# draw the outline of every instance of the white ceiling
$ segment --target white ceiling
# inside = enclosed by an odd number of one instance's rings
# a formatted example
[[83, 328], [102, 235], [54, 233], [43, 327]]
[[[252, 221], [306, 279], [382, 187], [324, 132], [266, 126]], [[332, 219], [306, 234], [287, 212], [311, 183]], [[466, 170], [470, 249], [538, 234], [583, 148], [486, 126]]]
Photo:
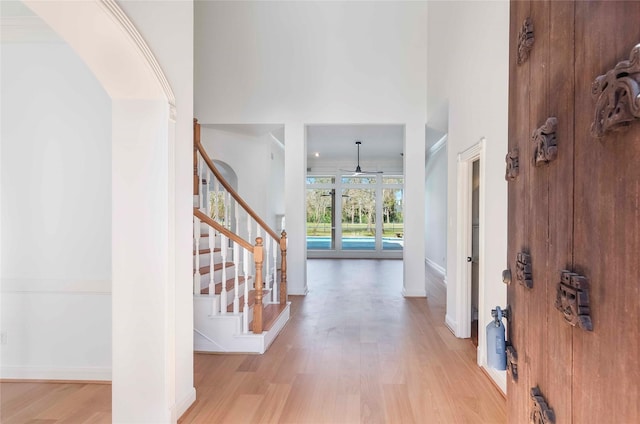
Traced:
[[[360, 153], [360, 162], [401, 161], [404, 142], [404, 125], [308, 125], [307, 130], [307, 154], [308, 162], [320, 163], [325, 161], [334, 162], [352, 161], [355, 165], [357, 154], [357, 148], [354, 141], [361, 140]], [[319, 157], [314, 156], [319, 152]]]

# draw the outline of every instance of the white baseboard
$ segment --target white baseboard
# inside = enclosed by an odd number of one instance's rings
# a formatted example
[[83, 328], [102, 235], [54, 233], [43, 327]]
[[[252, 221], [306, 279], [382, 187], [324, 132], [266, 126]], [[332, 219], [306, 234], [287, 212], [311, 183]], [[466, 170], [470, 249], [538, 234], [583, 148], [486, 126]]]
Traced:
[[506, 371], [499, 371], [494, 369], [487, 366], [482, 366], [482, 367], [505, 395], [506, 395], [506, 388], [507, 384], [506, 379]]
[[67, 380], [90, 381], [111, 381], [112, 377], [111, 368], [60, 368], [38, 367], [6, 366], [0, 367], [0, 378], [5, 379], [38, 380]]
[[176, 413], [175, 418], [172, 422], [176, 422], [189, 408], [196, 400], [196, 392], [195, 388], [191, 388], [187, 394], [179, 401], [176, 404], [174, 409]]
[[449, 314], [446, 314], [445, 319], [445, 323], [446, 325], [452, 332], [457, 338], [457, 324], [455, 320], [453, 320]]
[[288, 288], [287, 290], [287, 294], [289, 295], [300, 296], [306, 296], [308, 293], [308, 289], [305, 285], [305, 287], [299, 290], [294, 289], [292, 290]]
[[410, 290], [406, 290], [406, 288], [402, 288], [402, 296], [405, 297], [427, 297], [426, 289]]
[[446, 269], [435, 262], [428, 258], [425, 258], [425, 262], [431, 269], [434, 272], [444, 281], [446, 277]]

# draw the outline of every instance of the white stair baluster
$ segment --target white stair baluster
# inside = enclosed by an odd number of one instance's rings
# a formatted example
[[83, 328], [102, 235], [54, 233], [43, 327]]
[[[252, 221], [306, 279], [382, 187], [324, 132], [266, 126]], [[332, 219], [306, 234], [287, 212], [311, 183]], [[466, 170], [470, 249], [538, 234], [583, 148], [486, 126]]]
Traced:
[[193, 231], [195, 243], [195, 249], [194, 253], [195, 257], [194, 262], [194, 268], [193, 291], [194, 295], [198, 295], [201, 294], [200, 287], [200, 281], [201, 277], [200, 272], [200, 259], [199, 255], [200, 243], [200, 218], [194, 217]]
[[252, 242], [251, 234], [252, 235], [251, 217], [247, 212], [247, 239], [251, 244]]
[[219, 222], [219, 183], [217, 179], [215, 179], [214, 182], [214, 203], [213, 207], [214, 207], [213, 217], [214, 221]]
[[211, 211], [210, 192], [211, 174], [208, 168], [208, 167], [204, 169], [206, 169], [205, 176], [205, 190], [204, 194], [205, 200], [205, 207], [207, 216], [211, 216]]
[[239, 271], [240, 263], [238, 259], [239, 257], [239, 251], [238, 244], [234, 242], [233, 247], [233, 260], [235, 272], [234, 279], [234, 283], [235, 291], [234, 289], [233, 311], [234, 315], [239, 313]]
[[234, 208], [235, 215], [235, 233], [239, 235], [240, 235], [239, 218], [239, 206], [237, 201], [236, 200], [234, 205], [235, 209]]
[[214, 272], [214, 264], [215, 232], [213, 227], [209, 227], [209, 241], [210, 259], [209, 264], [210, 268], [209, 277], [209, 296], [212, 296], [212, 315], [218, 315], [218, 308], [216, 304]]
[[199, 155], [198, 159], [199, 167], [198, 177], [199, 189], [200, 197], [199, 195], [200, 204], [199, 208], [204, 211], [205, 200], [205, 196], [203, 180], [203, 168], [204, 160]]
[[225, 217], [225, 227], [230, 230], [231, 228], [231, 212], [230, 214], [231, 208], [231, 196], [229, 192], [226, 192], [226, 200], [224, 205]]
[[243, 272], [245, 281], [244, 290], [243, 320], [243, 333], [248, 333], [249, 329], [248, 315], [249, 305], [248, 307], [249, 285], [248, 283], [249, 279], [248, 271], [249, 269], [249, 252], [245, 249], [243, 252]]
[[277, 288], [278, 288], [277, 277], [277, 256], [279, 244], [275, 239], [272, 239], [273, 247], [272, 251], [273, 261], [273, 273], [272, 294], [272, 298], [273, 302], [278, 303]]
[[227, 279], [226, 268], [227, 246], [227, 237], [223, 234], [221, 234], [221, 247], [222, 269], [222, 277], [221, 298], [220, 302], [221, 306], [221, 314], [227, 314], [227, 292], [226, 285]]
[[[264, 282], [264, 290], [270, 290], [270, 284], [269, 280], [270, 276], [269, 269], [269, 259], [270, 244], [271, 238], [265, 235], [264, 242], [264, 262], [263, 267], [265, 275]], [[270, 293], [267, 297], [263, 297], [264, 301], [263, 303], [269, 303]]]

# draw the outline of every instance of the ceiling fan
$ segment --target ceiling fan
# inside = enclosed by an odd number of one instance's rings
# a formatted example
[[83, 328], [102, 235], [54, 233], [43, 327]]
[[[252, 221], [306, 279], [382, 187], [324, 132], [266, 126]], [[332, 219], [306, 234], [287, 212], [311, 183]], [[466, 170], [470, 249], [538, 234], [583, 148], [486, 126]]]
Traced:
[[359, 159], [360, 145], [363, 143], [360, 141], [354, 141], [357, 146], [357, 167], [356, 165], [355, 171], [349, 170], [340, 169], [341, 171], [346, 172], [352, 172], [352, 176], [373, 175], [377, 174], [381, 174], [384, 172], [382, 171], [366, 171], [362, 170], [360, 166]]

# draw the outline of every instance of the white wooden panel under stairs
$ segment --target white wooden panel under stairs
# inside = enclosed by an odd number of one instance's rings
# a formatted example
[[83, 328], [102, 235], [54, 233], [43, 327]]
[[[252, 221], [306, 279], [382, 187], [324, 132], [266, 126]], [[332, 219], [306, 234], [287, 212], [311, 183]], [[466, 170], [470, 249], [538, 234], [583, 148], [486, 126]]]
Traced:
[[[225, 352], [264, 353], [288, 321], [290, 314], [290, 303], [282, 305], [272, 295], [272, 291], [265, 288], [273, 287], [272, 281], [276, 274], [268, 270], [263, 292], [263, 332], [257, 335], [252, 332], [253, 307], [255, 302], [254, 278], [249, 273], [254, 271], [247, 255], [243, 256], [240, 250], [229, 247], [222, 249], [221, 242], [228, 246], [229, 241], [205, 224], [196, 219], [194, 230], [200, 230], [200, 238], [194, 236], [194, 350], [202, 352]], [[196, 255], [196, 244], [199, 250]]]

